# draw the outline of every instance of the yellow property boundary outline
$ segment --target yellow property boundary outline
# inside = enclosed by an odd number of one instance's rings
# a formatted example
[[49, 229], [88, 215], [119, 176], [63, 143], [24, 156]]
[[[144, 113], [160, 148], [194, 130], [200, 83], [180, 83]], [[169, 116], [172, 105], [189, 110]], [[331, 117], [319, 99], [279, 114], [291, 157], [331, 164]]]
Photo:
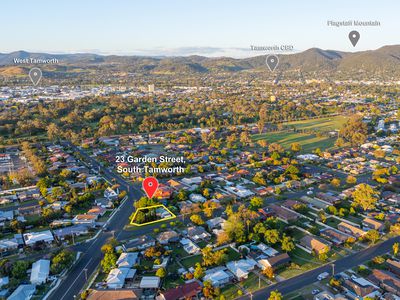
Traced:
[[[161, 204], [157, 205], [155, 205], [136, 209], [135, 213], [132, 218], [130, 222], [130, 225], [139, 226], [143, 226], [152, 224], [165, 221], [168, 220], [175, 219], [176, 217], [176, 215], [169, 210], [165, 205]], [[139, 224], [132, 221], [135, 220], [135, 219], [138, 212], [145, 209], [157, 208], [160, 207], [161, 207], [171, 214], [171, 217], [163, 218], [159, 220], [152, 221], [141, 224]]]

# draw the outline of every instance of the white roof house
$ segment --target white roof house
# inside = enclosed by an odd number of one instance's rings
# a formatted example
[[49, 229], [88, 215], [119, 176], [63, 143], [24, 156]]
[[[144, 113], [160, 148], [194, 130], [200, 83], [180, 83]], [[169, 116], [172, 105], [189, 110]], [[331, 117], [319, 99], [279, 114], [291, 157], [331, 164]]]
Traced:
[[49, 274], [50, 268], [50, 260], [41, 259], [32, 264], [32, 270], [30, 278], [31, 283], [34, 284], [39, 285], [46, 282], [47, 279]]
[[230, 281], [232, 277], [230, 274], [223, 270], [217, 270], [219, 271], [209, 273], [204, 276], [203, 281], [210, 281], [213, 286], [216, 287], [220, 287], [230, 282]]
[[45, 230], [47, 231], [38, 232], [34, 232], [22, 234], [26, 245], [32, 245], [36, 243], [37, 242], [44, 241], [42, 242], [50, 243], [55, 240], [50, 230]]
[[184, 178], [180, 181], [183, 181], [181, 182], [187, 185], [200, 184], [202, 182], [202, 178], [200, 177], [194, 177], [190, 178]]
[[143, 276], [140, 283], [140, 288], [155, 289], [156, 289], [159, 287], [160, 283], [160, 278], [156, 276]]
[[106, 281], [108, 288], [113, 289], [122, 288], [129, 273], [130, 269], [128, 268], [120, 268], [122, 269], [114, 268], [116, 269], [112, 269], [108, 275]]
[[6, 277], [1, 277], [0, 280], [0, 288], [3, 286], [7, 285], [8, 283], [9, 285], [9, 278], [8, 276]]
[[190, 200], [191, 201], [195, 203], [201, 202], [202, 203], [206, 201], [206, 198], [199, 194], [190, 194], [189, 198]]
[[31, 284], [23, 284], [25, 285], [21, 285], [6, 299], [11, 300], [27, 300], [31, 299], [36, 290], [36, 286]]
[[236, 185], [238, 186], [232, 187], [228, 186], [224, 187], [224, 189], [240, 198], [247, 198], [245, 197], [253, 196], [254, 194], [253, 192], [240, 185]]
[[137, 262], [139, 253], [135, 252], [133, 253], [121, 253], [116, 263], [117, 264], [119, 268], [132, 268]]
[[194, 254], [200, 252], [200, 247], [199, 247], [194, 243], [190, 240], [186, 238], [182, 238], [180, 241], [180, 242], [182, 245], [184, 250], [189, 254]]
[[226, 265], [229, 271], [230, 271], [234, 274], [236, 278], [240, 279], [244, 279], [248, 277], [248, 275], [249, 271], [253, 270], [257, 263], [255, 260], [251, 259], [240, 259], [242, 260], [228, 262]]
[[0, 251], [5, 251], [15, 249], [17, 249], [19, 244], [18, 243], [15, 239], [2, 239], [4, 240], [0, 240]]

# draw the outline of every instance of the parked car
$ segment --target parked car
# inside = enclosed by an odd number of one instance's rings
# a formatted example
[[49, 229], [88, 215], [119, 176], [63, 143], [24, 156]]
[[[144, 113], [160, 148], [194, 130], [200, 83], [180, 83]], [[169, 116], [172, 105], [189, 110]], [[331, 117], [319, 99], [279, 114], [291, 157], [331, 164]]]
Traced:
[[328, 272], [324, 272], [320, 274], [319, 274], [317, 278], [319, 281], [320, 281], [327, 278], [329, 275], [329, 273]]

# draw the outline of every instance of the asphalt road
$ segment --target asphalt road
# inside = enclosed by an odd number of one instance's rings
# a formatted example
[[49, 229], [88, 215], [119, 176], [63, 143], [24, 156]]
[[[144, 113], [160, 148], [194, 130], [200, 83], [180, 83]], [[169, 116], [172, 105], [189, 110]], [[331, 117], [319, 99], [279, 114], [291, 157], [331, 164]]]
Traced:
[[[248, 299], [257, 300], [264, 300], [268, 298], [271, 291], [278, 290], [283, 295], [287, 294], [311, 284], [317, 281], [317, 276], [324, 272], [332, 273], [333, 268], [331, 264], [328, 264], [289, 279], [275, 284], [255, 292], [251, 295], [247, 295], [240, 298], [242, 300]], [[384, 242], [368, 248], [338, 260], [334, 264], [335, 274], [339, 273], [362, 264], [376, 256], [391, 252], [393, 243], [400, 242], [400, 236], [389, 239]]]

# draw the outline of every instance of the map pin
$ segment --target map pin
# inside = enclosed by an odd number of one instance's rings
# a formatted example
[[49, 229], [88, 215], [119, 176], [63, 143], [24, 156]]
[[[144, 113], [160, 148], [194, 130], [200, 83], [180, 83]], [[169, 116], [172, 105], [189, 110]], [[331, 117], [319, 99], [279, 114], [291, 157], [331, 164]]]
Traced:
[[157, 190], [159, 185], [159, 184], [156, 178], [154, 177], [148, 177], [144, 179], [142, 185], [143, 189], [145, 192], [148, 198], [152, 198]]
[[349, 34], [349, 38], [353, 46], [354, 48], [358, 42], [360, 38], [360, 35], [358, 31], [351, 31]]
[[278, 65], [279, 61], [278, 57], [275, 55], [269, 55], [266, 59], [266, 63], [272, 73], [275, 70]]
[[36, 68], [32, 68], [29, 72], [29, 76], [31, 80], [35, 87], [38, 84], [41, 79], [42, 75], [42, 71], [38, 68], [34, 67]]

